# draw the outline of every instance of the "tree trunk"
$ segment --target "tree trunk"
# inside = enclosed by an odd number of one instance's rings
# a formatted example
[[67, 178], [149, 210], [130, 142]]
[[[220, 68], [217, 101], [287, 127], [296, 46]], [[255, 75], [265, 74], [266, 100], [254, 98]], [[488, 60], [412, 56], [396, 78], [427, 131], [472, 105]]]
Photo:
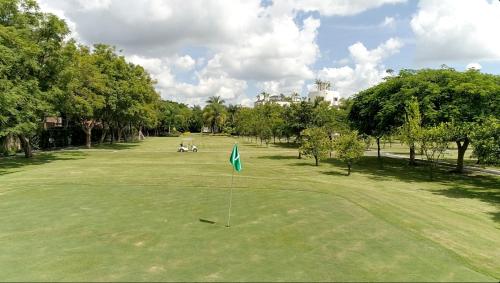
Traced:
[[319, 160], [317, 156], [315, 156], [315, 165], [318, 166], [319, 166]]
[[110, 128], [110, 136], [111, 134], [110, 140], [110, 144], [113, 144], [115, 140], [115, 130], [114, 128]]
[[89, 149], [91, 148], [91, 137], [92, 127], [87, 127], [83, 129], [85, 130], [84, 131], [86, 135], [86, 148]]
[[122, 136], [123, 132], [123, 128], [119, 127], [118, 126], [117, 133], [117, 143], [120, 143], [121, 141]]
[[300, 150], [299, 152], [298, 159], [302, 159], [302, 156]]
[[376, 138], [377, 146], [377, 155], [379, 160], [381, 157], [381, 152], [380, 141], [380, 137], [378, 137]]
[[469, 139], [467, 138], [466, 137], [462, 144], [460, 141], [456, 141], [458, 152], [457, 165], [455, 171], [459, 173], [463, 173], [464, 169], [464, 157], [469, 144]]
[[415, 145], [411, 145], [410, 148], [410, 159], [409, 163], [411, 166], [415, 166], [416, 165], [415, 154], [416, 154], [415, 151]]
[[21, 144], [22, 147], [25, 154], [25, 158], [31, 158], [33, 157], [32, 148], [31, 142], [29, 138], [23, 135], [19, 135], [18, 137], [19, 137]]
[[142, 131], [142, 126], [139, 127], [138, 135], [138, 139], [141, 141], [145, 139], [145, 137]]
[[106, 137], [108, 133], [108, 130], [110, 129], [106, 128], [104, 129], [103, 130], [100, 140], [100, 144], [104, 143]]
[[351, 174], [351, 169], [352, 163], [350, 162], [347, 163], [348, 168], [348, 172], [347, 176], [350, 176]]

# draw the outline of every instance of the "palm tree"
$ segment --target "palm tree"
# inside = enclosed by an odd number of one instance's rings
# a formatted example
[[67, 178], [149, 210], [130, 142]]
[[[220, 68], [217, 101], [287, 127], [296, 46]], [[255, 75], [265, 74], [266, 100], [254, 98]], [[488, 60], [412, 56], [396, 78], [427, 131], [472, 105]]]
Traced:
[[330, 90], [331, 86], [331, 82], [327, 81], [323, 81], [319, 79], [317, 79], [315, 80], [315, 84], [317, 87], [318, 91], [326, 90]]
[[206, 103], [211, 104], [221, 104], [221, 105], [225, 103], [225, 100], [223, 99], [219, 96], [213, 96], [209, 97], [207, 101], [206, 102]]
[[210, 128], [212, 133], [217, 133], [221, 129], [225, 122], [227, 117], [227, 112], [225, 106], [221, 104], [217, 103], [211, 103], [206, 106], [203, 113], [203, 117], [205, 121], [205, 122]]
[[230, 123], [234, 125], [235, 121], [235, 118], [237, 113], [241, 107], [239, 105], [235, 105], [231, 104], [227, 107], [227, 111], [229, 115], [230, 121]]

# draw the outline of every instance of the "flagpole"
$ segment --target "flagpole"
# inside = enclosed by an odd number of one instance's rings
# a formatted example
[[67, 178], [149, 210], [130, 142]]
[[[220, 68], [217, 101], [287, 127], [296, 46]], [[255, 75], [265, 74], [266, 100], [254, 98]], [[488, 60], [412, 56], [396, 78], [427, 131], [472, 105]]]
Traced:
[[229, 203], [228, 216], [228, 222], [226, 227], [230, 228], [231, 211], [232, 203], [233, 187], [234, 175], [235, 169], [233, 166], [231, 182], [230, 193]]

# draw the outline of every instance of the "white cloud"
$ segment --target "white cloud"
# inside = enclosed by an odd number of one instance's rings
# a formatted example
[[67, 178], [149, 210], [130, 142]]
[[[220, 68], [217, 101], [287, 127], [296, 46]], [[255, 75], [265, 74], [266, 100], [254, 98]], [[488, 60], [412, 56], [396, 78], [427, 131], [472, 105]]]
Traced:
[[188, 55], [183, 55], [185, 56], [178, 56], [176, 57], [174, 62], [175, 66], [181, 70], [186, 71], [192, 70], [194, 67], [196, 63], [196, 62], [192, 57]]
[[417, 59], [421, 61], [437, 61], [442, 62], [452, 60], [500, 60], [500, 38], [498, 28], [500, 24], [500, 2], [491, 0], [442, 0], [438, 1], [430, 0], [420, 0], [419, 5], [419, 11], [412, 19], [411, 26], [416, 36]]
[[311, 0], [307, 1], [301, 0], [275, 0], [273, 9], [274, 9], [276, 13], [290, 13], [290, 11], [318, 12], [326, 16], [346, 16], [358, 14], [367, 10], [379, 7], [386, 4], [394, 4], [406, 2], [408, 0]]
[[398, 39], [391, 38], [374, 49], [369, 50], [360, 42], [354, 44], [349, 47], [350, 56], [354, 62], [355, 67], [345, 66], [337, 68], [324, 68], [318, 72], [318, 77], [322, 79], [328, 80], [333, 83], [333, 90], [337, 91], [341, 97], [348, 97], [362, 90], [370, 87], [382, 81], [382, 79], [388, 75], [382, 61], [386, 58], [398, 52], [404, 44]]
[[482, 67], [479, 63], [473, 62], [469, 63], [466, 67], [466, 70], [473, 69], [477, 70], [481, 70], [482, 68]]
[[[193, 103], [202, 103], [208, 96], [219, 95], [231, 101], [243, 101], [249, 82], [263, 88], [279, 92], [300, 91], [307, 80], [313, 79], [315, 72], [312, 68], [320, 56], [320, 50], [316, 40], [321, 21], [313, 16], [303, 19], [296, 16], [299, 11], [310, 12], [314, 11], [326, 16], [341, 15], [353, 15], [386, 4], [405, 2], [407, 0], [313, 0], [309, 1], [289, 0], [274, 0], [272, 5], [265, 7], [261, 6], [261, 0], [213, 0], [195, 1], [173, 0], [39, 0], [44, 10], [56, 11], [69, 21], [84, 44], [107, 43], [121, 48], [132, 62], [143, 65], [158, 82], [157, 86], [164, 98]], [[353, 46], [352, 56], [367, 56], [360, 46]], [[369, 57], [376, 61], [381, 56], [376, 49]], [[188, 52], [182, 50], [196, 50], [195, 54]], [[185, 82], [190, 76], [193, 81]]]
[[394, 17], [385, 17], [383, 22], [379, 25], [382, 27], [388, 27], [392, 28], [395, 27], [396, 23], [396, 21]]
[[143, 57], [138, 55], [127, 56], [127, 58], [130, 62], [141, 65], [151, 73], [152, 78], [157, 81], [157, 87], [163, 98], [191, 104], [204, 104], [206, 99], [210, 96], [214, 95], [218, 95], [230, 102], [236, 103], [236, 101], [240, 100], [244, 94], [248, 84], [244, 81], [231, 78], [224, 74], [217, 76], [207, 76], [206, 69], [196, 74], [197, 83], [195, 84], [180, 82], [176, 79], [175, 75], [171, 67], [176, 67], [180, 62], [189, 61], [188, 65], [193, 66], [195, 61], [189, 56], [190, 60], [185, 56], [160, 59]]
[[313, 73], [309, 66], [314, 63], [319, 55], [319, 48], [315, 41], [319, 24], [319, 20], [311, 18], [304, 19], [302, 30], [297, 26], [291, 17], [283, 17], [276, 19], [271, 19], [267, 24], [269, 29], [265, 32], [257, 31], [247, 32], [241, 36], [241, 41], [235, 44], [222, 47], [216, 55], [208, 62], [207, 69], [208, 73], [216, 74], [225, 73], [232, 77], [248, 80], [264, 81], [295, 78], [296, 79], [305, 79], [313, 77]]

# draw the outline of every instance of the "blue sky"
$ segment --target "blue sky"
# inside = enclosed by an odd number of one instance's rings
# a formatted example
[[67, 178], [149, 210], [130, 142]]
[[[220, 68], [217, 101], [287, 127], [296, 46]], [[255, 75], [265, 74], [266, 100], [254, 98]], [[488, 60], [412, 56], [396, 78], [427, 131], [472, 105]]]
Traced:
[[41, 8], [64, 18], [73, 30], [72, 36], [84, 44], [105, 43], [117, 46], [130, 61], [144, 66], [158, 82], [157, 88], [164, 98], [190, 104], [203, 104], [207, 97], [218, 94], [229, 102], [251, 105], [255, 96], [262, 91], [287, 94], [295, 90], [305, 97], [315, 78], [330, 80], [340, 96], [348, 97], [381, 81], [389, 68], [397, 71], [403, 68], [438, 68], [443, 64], [462, 70], [472, 66], [488, 73], [500, 74], [500, 40], [497, 29], [500, 24], [500, 2], [492, 0], [300, 0], [182, 0], [40, 0]]

